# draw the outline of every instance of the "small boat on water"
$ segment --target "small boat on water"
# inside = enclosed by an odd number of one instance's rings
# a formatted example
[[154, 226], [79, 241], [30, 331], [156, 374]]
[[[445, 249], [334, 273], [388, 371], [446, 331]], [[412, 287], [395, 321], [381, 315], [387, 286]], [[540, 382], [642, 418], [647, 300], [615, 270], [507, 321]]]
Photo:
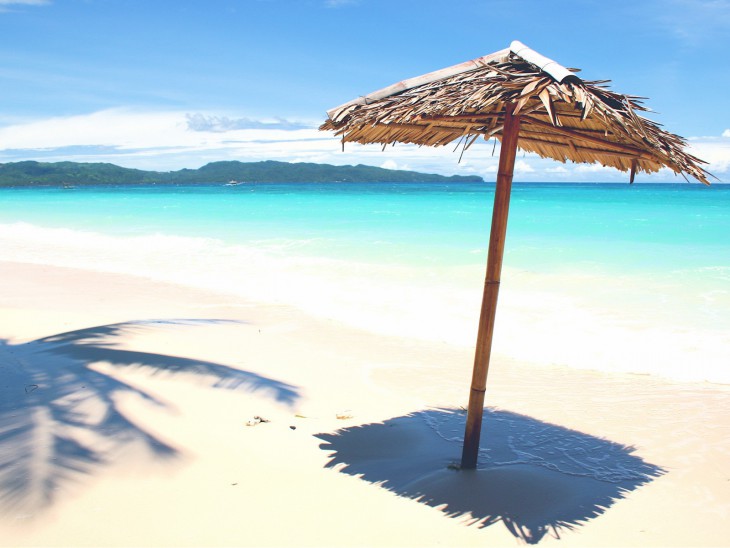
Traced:
[[243, 184], [245, 184], [245, 182], [241, 181], [232, 180], [225, 184], [225, 186], [237, 186]]

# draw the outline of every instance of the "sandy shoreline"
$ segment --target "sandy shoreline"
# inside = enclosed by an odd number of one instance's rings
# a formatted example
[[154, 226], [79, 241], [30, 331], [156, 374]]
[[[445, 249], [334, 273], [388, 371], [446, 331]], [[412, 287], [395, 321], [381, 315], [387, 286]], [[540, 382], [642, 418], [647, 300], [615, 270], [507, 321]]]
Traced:
[[[529, 542], [578, 546], [730, 546], [725, 524], [730, 514], [728, 387], [704, 383], [674, 383], [642, 375], [612, 374], [517, 362], [497, 355], [490, 377], [487, 401], [492, 408], [484, 435], [494, 466], [471, 476], [448, 468], [459, 456], [459, 407], [465, 405], [472, 357], [469, 349], [359, 331], [328, 319], [314, 319], [290, 307], [253, 303], [239, 298], [126, 276], [18, 263], [0, 263], [0, 380], [0, 546], [508, 546]], [[257, 415], [271, 422], [246, 426]]]

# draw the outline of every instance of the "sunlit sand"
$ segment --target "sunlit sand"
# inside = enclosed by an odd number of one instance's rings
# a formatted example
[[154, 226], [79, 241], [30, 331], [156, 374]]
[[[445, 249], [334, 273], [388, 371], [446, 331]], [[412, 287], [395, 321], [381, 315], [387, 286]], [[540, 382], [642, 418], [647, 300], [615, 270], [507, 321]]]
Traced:
[[730, 394], [722, 385], [667, 382], [651, 376], [612, 374], [518, 362], [497, 355], [489, 381], [480, 467], [476, 472], [458, 471], [465, 402], [472, 357], [468, 348], [361, 331], [327, 319], [315, 319], [284, 305], [268, 305], [134, 277], [3, 262], [0, 428], [0, 545], [9, 546], [473, 546], [522, 544], [682, 546], [723, 544], [730, 501], [730, 486], [724, 473], [730, 438], [726, 417]]

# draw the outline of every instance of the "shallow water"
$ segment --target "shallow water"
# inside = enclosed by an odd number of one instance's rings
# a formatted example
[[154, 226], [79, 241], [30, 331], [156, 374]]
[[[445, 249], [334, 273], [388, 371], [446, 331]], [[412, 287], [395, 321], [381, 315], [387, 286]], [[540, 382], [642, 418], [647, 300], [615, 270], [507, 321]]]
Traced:
[[[493, 184], [280, 184], [210, 185], [0, 189], [0, 259], [128, 273], [231, 293], [262, 301], [288, 303], [312, 313], [387, 334], [421, 337], [463, 345], [473, 345], [486, 257]], [[730, 383], [730, 242], [730, 187], [693, 185], [537, 184], [514, 184], [511, 206], [494, 352], [522, 360], [607, 370], [651, 373], [676, 378]]]

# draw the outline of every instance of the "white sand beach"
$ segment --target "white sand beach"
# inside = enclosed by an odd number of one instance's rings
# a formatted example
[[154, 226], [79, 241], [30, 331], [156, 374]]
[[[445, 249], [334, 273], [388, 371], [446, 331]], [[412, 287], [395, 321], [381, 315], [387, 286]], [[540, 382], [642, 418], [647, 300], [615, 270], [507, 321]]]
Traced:
[[567, 546], [728, 546], [730, 510], [730, 386], [715, 384], [666, 381], [653, 376], [590, 371], [590, 362], [601, 349], [582, 347], [586, 368], [581, 370], [494, 356], [487, 389], [482, 468], [475, 472], [455, 471], [472, 362], [472, 349], [439, 341], [428, 342], [356, 329], [338, 321], [311, 317], [298, 309], [124, 275], [31, 264], [0, 262], [0, 546], [510, 546], [531, 543]]

